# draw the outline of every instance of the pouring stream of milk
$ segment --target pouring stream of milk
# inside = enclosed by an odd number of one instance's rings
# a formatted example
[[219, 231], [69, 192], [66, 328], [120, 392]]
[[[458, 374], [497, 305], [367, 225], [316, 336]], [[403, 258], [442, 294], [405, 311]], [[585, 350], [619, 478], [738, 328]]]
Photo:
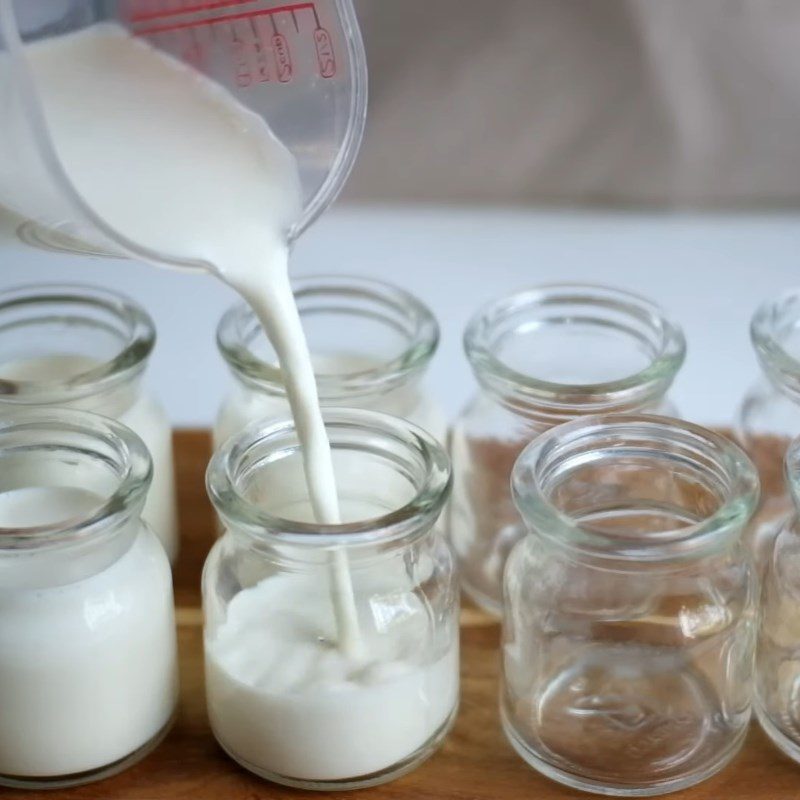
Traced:
[[[276, 251], [276, 260], [271, 266], [267, 280], [260, 279], [249, 271], [239, 275], [226, 275], [225, 279], [246, 299], [261, 323], [278, 357], [294, 422], [303, 451], [304, 466], [311, 504], [316, 520], [326, 523], [341, 522], [331, 451], [320, 408], [313, 365], [288, 277], [287, 250]], [[360, 657], [362, 648], [354, 594], [346, 555], [342, 549], [335, 549], [332, 554], [332, 594], [340, 646], [353, 658]]]
[[[312, 507], [320, 523], [340, 522], [331, 452], [319, 407], [312, 364], [289, 282], [286, 232], [300, 213], [301, 193], [295, 161], [262, 119], [242, 106], [224, 88], [115, 26], [104, 24], [28, 46], [26, 53], [37, 84], [55, 147], [73, 183], [96, 212], [125, 236], [157, 251], [205, 261], [252, 306], [279, 356], [303, 457]], [[361, 640], [346, 554], [338, 549], [332, 555], [332, 594], [340, 648], [353, 658], [360, 656]], [[19, 193], [26, 192], [25, 181], [20, 179]]]

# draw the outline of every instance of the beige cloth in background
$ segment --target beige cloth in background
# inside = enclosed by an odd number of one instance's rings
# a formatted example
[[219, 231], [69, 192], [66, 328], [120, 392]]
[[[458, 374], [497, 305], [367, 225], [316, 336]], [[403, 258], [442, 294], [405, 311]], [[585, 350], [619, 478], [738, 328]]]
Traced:
[[795, 204], [800, 200], [800, 0], [393, 0], [356, 0], [370, 68], [370, 107], [364, 144], [344, 197], [351, 200], [535, 203], [633, 203], [723, 205]]

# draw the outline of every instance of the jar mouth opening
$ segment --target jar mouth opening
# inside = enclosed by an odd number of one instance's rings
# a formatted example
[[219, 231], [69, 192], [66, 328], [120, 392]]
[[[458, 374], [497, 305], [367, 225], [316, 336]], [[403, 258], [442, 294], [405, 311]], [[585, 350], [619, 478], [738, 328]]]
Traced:
[[[206, 483], [213, 505], [228, 528], [244, 532], [257, 541], [316, 547], [333, 547], [390, 543], [417, 534], [422, 535], [441, 512], [450, 490], [451, 474], [449, 459], [439, 444], [428, 434], [416, 425], [384, 413], [359, 409], [326, 408], [322, 412], [333, 455], [340, 501], [344, 508], [345, 497], [354, 485], [357, 494], [365, 495], [375, 483], [382, 492], [390, 490], [401, 500], [389, 503], [381, 496], [379, 513], [339, 524], [323, 524], [273, 512], [258, 500], [291, 492], [306, 505], [308, 493], [302, 469], [302, 454], [293, 420], [289, 419], [253, 423], [223, 445], [212, 457], [206, 474]], [[348, 486], [343, 485], [342, 473], [347, 474]], [[345, 457], [340, 472], [338, 456]], [[287, 478], [290, 465], [295, 474]]]
[[685, 339], [680, 327], [668, 319], [658, 306], [635, 294], [602, 285], [564, 283], [545, 285], [516, 293], [491, 302], [478, 311], [468, 323], [464, 336], [464, 348], [479, 381], [490, 391], [515, 399], [520, 403], [555, 408], [574, 408], [586, 413], [602, 411], [613, 406], [638, 403], [660, 396], [667, 390], [685, 357]]
[[[131, 378], [142, 370], [155, 345], [156, 335], [154, 322], [144, 309], [125, 295], [98, 287], [76, 284], [21, 285], [0, 292], [0, 397], [7, 402], [32, 403], [63, 401], [102, 391], [119, 382]], [[102, 353], [85, 353], [86, 341], [89, 335], [101, 346]], [[12, 339], [25, 335], [22, 346]]]
[[790, 289], [763, 303], [756, 311], [752, 318], [750, 329], [751, 339], [758, 359], [768, 377], [790, 392], [800, 394], [800, 289]]
[[[430, 309], [411, 294], [389, 283], [355, 276], [313, 275], [292, 279], [292, 286], [314, 361], [319, 395], [324, 400], [346, 399], [353, 396], [388, 390], [402, 384], [425, 369], [439, 345], [439, 327]], [[238, 303], [224, 314], [217, 328], [217, 347], [235, 375], [269, 393], [284, 395], [284, 388], [276, 356], [252, 310], [245, 303]]]
[[[80, 511], [52, 521], [8, 527], [0, 520], [0, 551], [72, 545], [117, 527], [130, 517], [131, 511], [144, 504], [152, 475], [152, 459], [142, 440], [127, 427], [111, 419], [90, 412], [70, 409], [25, 409], [0, 416], [0, 494], [20, 489], [77, 490], [85, 496], [92, 496], [91, 504], [83, 504]], [[33, 464], [35, 478], [27, 478], [26, 462]]]
[[671, 418], [645, 415], [592, 415], [564, 424], [541, 435], [522, 452], [512, 472], [513, 496], [520, 512], [534, 532], [555, 542], [605, 559], [658, 561], [690, 556], [718, 547], [739, 535], [755, 508], [759, 494], [758, 472], [746, 454], [732, 440], [699, 426]]

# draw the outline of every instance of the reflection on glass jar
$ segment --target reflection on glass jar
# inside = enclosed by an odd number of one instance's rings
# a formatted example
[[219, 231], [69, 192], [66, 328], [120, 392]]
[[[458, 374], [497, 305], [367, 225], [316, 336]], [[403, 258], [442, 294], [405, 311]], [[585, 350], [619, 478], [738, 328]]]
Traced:
[[549, 431], [524, 450], [513, 470], [513, 496], [530, 532], [510, 554], [505, 577], [502, 715], [507, 738], [528, 763], [551, 778], [583, 790], [622, 795], [659, 794], [692, 785], [721, 769], [741, 747], [750, 720], [756, 580], [741, 534], [758, 499], [758, 478], [754, 467], [741, 450], [728, 440], [701, 428], [665, 417], [592, 416]]
[[152, 457], [154, 473], [143, 516], [159, 537], [171, 561], [175, 559], [179, 545], [171, 428], [162, 406], [142, 385], [142, 378], [155, 343], [155, 329], [152, 319], [141, 307], [125, 296], [92, 286], [55, 284], [40, 286], [24, 286], [0, 292], [0, 414], [35, 407], [57, 407], [87, 410], [118, 420], [135, 432], [146, 444]]
[[800, 518], [800, 439], [796, 439], [787, 452], [785, 464], [786, 480], [794, 502], [795, 514], [785, 520], [764, 563], [761, 611], [757, 655], [756, 712], [764, 730], [781, 750], [800, 763]]
[[[388, 283], [350, 276], [311, 276], [293, 280], [295, 297], [315, 367], [321, 406], [345, 406], [385, 412], [408, 420], [432, 434], [439, 441], [444, 441], [446, 427], [442, 412], [426, 393], [420, 382], [438, 346], [439, 328], [430, 310], [414, 296]], [[257, 320], [247, 305], [237, 304], [222, 317], [217, 332], [217, 343], [235, 381], [219, 412], [214, 431], [214, 441], [216, 448], [252, 421], [287, 416], [288, 406], [276, 356]]]
[[[227, 531], [211, 550], [203, 574], [207, 703], [212, 729], [221, 746], [239, 763], [260, 776], [286, 785], [327, 790], [355, 788], [386, 782], [414, 768], [434, 751], [453, 722], [458, 700], [458, 592], [452, 555], [434, 525], [449, 492], [450, 470], [444, 450], [426, 433], [402, 420], [371, 411], [327, 409], [324, 417], [331, 445], [343, 521], [341, 525], [314, 524], [304, 479], [301, 453], [292, 422], [256, 423], [231, 439], [215, 454], [208, 471], [208, 491]], [[346, 627], [341, 626], [341, 611], [353, 614]]]
[[684, 359], [685, 345], [682, 331], [654, 305], [640, 297], [614, 289], [585, 285], [552, 285], [521, 292], [490, 304], [475, 315], [465, 330], [464, 346], [481, 390], [455, 422], [450, 441], [454, 473], [454, 486], [448, 524], [450, 539], [459, 560], [462, 585], [468, 596], [485, 609], [499, 615], [502, 604], [502, 572], [509, 551], [524, 534], [524, 527], [512, 502], [509, 485], [512, 466], [522, 449], [545, 430], [573, 418], [594, 413], [644, 411], [673, 412], [664, 397]]
[[151, 462], [144, 444], [128, 429], [111, 420], [84, 412], [63, 409], [0, 413], [0, 637], [0, 786], [55, 788], [90, 782], [119, 772], [146, 755], [162, 739], [172, 719], [177, 699], [177, 655], [170, 567], [162, 546], [140, 517], [151, 475]]
[[759, 470], [763, 480], [761, 502], [750, 528], [750, 535], [757, 563], [762, 566], [769, 556], [774, 538], [785, 518], [793, 512], [793, 505], [783, 477], [784, 458], [790, 442], [800, 434], [800, 290], [795, 289], [784, 293], [760, 306], [751, 320], [751, 339], [763, 373], [761, 379], [748, 393], [741, 406], [737, 422], [738, 437]]

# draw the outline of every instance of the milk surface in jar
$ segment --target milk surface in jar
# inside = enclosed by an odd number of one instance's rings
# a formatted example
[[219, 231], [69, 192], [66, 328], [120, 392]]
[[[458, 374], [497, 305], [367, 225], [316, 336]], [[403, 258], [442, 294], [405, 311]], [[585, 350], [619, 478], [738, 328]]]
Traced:
[[[262, 119], [243, 107], [221, 86], [114, 25], [98, 24], [79, 32], [28, 45], [26, 51], [56, 150], [70, 178], [87, 203], [111, 225], [130, 239], [159, 252], [168, 252], [209, 263], [252, 307], [272, 343], [286, 377], [287, 395], [302, 443], [310, 498], [317, 520], [338, 522], [339, 512], [329, 447], [319, 409], [313, 370], [289, 283], [287, 231], [301, 211], [299, 179], [295, 162]], [[357, 618], [346, 564], [341, 553], [332, 555], [334, 578], [332, 594], [341, 646], [354, 655], [360, 649]], [[85, 135], [90, 120], [91, 136]]]
[[149, 315], [132, 300], [114, 292], [86, 285], [49, 284], [17, 287], [0, 292], [0, 411], [9, 413], [30, 408], [67, 407], [88, 410], [117, 419], [137, 433], [146, 444], [152, 457], [154, 474], [143, 515], [158, 536], [171, 562], [175, 560], [179, 547], [171, 426], [158, 397], [143, 384], [144, 373], [155, 342], [155, 327]]
[[[238, 594], [228, 607], [228, 619], [207, 649], [206, 672], [210, 709], [216, 732], [225, 748], [251, 769], [301, 787], [317, 782], [333, 787], [336, 782], [357, 782], [364, 776], [373, 776], [413, 758], [451, 721], [458, 694], [458, 653], [455, 645], [431, 662], [419, 664], [418, 648], [427, 638], [425, 610], [409, 582], [405, 587], [409, 605], [402, 609], [409, 622], [396, 624], [391, 636], [382, 635], [362, 616], [361, 629], [368, 658], [355, 668], [351, 661], [327, 644], [336, 634], [326, 587], [313, 575], [270, 578]], [[379, 599], [401, 591], [390, 575], [370, 585], [353, 577], [356, 597], [368, 596]]]
[[162, 739], [172, 719], [177, 698], [177, 658], [170, 568], [162, 546], [139, 518], [150, 475], [150, 462], [143, 443], [130, 431], [110, 420], [82, 412], [60, 409], [0, 415], [0, 458], [5, 466], [0, 476], [0, 770], [0, 785], [51, 788], [83, 783], [114, 774], [147, 754]]

